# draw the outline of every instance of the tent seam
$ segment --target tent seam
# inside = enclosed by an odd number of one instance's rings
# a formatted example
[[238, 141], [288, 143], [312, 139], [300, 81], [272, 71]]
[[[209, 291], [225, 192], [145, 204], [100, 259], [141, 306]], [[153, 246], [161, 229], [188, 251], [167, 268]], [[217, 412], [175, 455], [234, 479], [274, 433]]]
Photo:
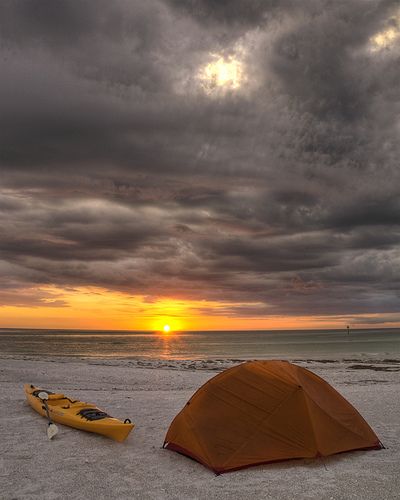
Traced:
[[[354, 435], [360, 438], [364, 438], [364, 436], [350, 429], [345, 425], [337, 419], [331, 415], [323, 408], [307, 393], [307, 395], [310, 399], [323, 413], [336, 422], [344, 429]], [[365, 419], [357, 412], [364, 422], [365, 422]], [[356, 409], [351, 405], [352, 404], [348, 402], [354, 410]]]
[[242, 442], [241, 446], [234, 451], [224, 462], [222, 465], [223, 466], [233, 457], [250, 441], [260, 428], [261, 425], [267, 423], [270, 418], [299, 390], [299, 387], [295, 387], [297, 388], [289, 394], [267, 417], [259, 422], [258, 423], [254, 431], [246, 440]]
[[302, 390], [303, 398], [304, 398], [308, 414], [310, 423], [312, 430], [315, 446], [317, 453], [319, 453], [319, 446], [317, 441], [317, 437], [314, 426], [314, 422], [311, 414], [309, 406], [308, 401], [307, 395], [304, 390]]
[[196, 439], [207, 460], [210, 464], [212, 464], [212, 460], [210, 460], [210, 455], [209, 457], [208, 451], [201, 439], [200, 440], [194, 426], [192, 424], [192, 420], [190, 414], [187, 415], [183, 415], [184, 419], [186, 419], [187, 422], [191, 431], [196, 437]]

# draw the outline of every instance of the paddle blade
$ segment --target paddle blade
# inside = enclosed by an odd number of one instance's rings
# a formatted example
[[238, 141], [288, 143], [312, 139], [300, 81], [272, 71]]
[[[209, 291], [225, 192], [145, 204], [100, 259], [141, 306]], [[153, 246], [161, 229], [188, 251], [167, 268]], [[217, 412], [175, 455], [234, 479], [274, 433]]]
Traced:
[[50, 441], [58, 432], [58, 427], [53, 423], [49, 423], [48, 426], [47, 431], [47, 435]]

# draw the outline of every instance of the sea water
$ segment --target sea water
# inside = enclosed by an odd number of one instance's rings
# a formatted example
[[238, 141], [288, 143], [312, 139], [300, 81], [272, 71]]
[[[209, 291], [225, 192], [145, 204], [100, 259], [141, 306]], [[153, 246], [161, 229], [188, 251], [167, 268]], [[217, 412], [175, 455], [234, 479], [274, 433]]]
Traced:
[[67, 356], [71, 357], [145, 359], [230, 359], [315, 358], [375, 357], [386, 358], [400, 355], [400, 329], [376, 329], [330, 330], [243, 331], [216, 331], [176, 332], [168, 334], [153, 332], [115, 331], [42, 330], [17, 329], [0, 329], [0, 355], [27, 355], [49, 357]]

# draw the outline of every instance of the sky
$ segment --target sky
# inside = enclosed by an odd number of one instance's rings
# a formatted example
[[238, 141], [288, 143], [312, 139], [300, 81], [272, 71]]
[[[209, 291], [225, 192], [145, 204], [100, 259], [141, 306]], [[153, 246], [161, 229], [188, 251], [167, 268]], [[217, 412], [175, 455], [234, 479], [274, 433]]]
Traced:
[[174, 329], [256, 329], [297, 328], [400, 327], [400, 10], [398, 0], [229, 0], [145, 0], [69, 0], [1, 0], [0, 5], [0, 327], [160, 329], [167, 323]]

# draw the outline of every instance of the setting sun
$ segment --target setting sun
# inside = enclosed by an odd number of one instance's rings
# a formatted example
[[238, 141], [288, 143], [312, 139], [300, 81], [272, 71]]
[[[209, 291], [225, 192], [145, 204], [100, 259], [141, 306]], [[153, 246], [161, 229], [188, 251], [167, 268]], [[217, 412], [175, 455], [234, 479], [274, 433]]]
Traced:
[[163, 329], [164, 333], [169, 333], [171, 329], [169, 325], [165, 324], [167, 325], [164, 325]]

